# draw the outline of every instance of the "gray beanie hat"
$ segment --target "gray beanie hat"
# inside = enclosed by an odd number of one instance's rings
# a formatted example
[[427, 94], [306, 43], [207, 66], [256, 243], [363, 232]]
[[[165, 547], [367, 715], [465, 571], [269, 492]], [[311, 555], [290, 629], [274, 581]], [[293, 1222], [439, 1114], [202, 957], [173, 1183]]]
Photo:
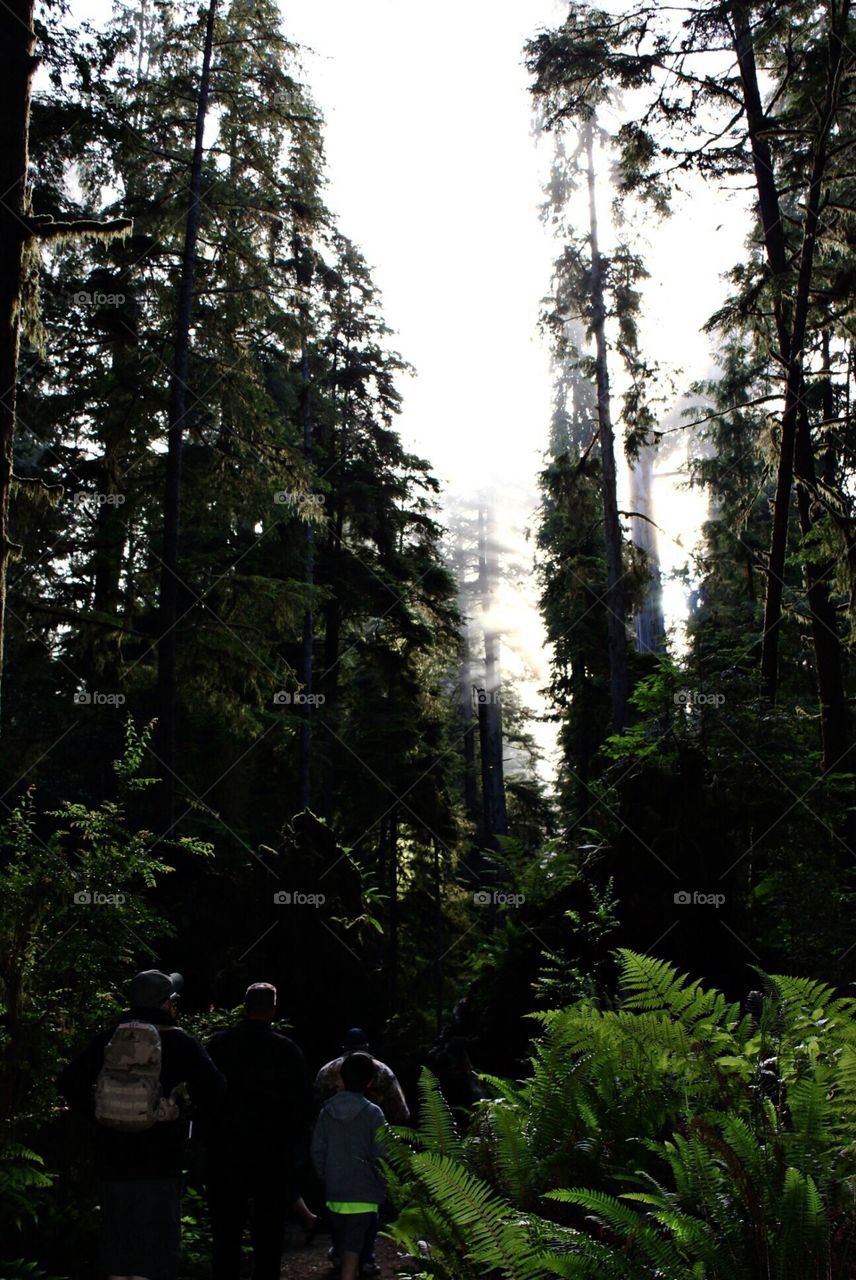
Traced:
[[139, 972], [132, 980], [130, 988], [130, 1003], [133, 1008], [157, 1008], [165, 1001], [181, 993], [184, 983], [182, 975], [178, 973], [166, 974], [158, 970], [153, 969]]

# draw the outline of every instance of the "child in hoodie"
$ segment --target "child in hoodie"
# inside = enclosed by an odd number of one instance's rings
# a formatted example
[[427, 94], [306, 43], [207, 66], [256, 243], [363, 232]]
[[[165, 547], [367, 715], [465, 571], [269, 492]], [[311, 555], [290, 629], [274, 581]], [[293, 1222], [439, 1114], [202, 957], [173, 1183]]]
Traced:
[[[344, 1088], [326, 1103], [317, 1120], [311, 1146], [313, 1164], [324, 1184], [326, 1201], [331, 1217], [334, 1256], [341, 1260], [341, 1280], [357, 1280], [360, 1256], [369, 1257], [377, 1228], [379, 1205], [385, 1198], [385, 1185], [375, 1163], [382, 1152], [378, 1133], [384, 1124], [384, 1113], [364, 1096], [376, 1070], [371, 1055], [359, 1052], [347, 1056], [342, 1063], [341, 1072]], [[362, 1275], [377, 1274], [379, 1270], [374, 1263], [363, 1267]]]

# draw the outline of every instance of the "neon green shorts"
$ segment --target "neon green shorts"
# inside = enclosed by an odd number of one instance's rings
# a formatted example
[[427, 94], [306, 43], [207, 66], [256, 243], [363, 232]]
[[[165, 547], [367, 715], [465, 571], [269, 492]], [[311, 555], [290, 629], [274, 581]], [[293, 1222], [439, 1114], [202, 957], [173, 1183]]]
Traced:
[[327, 1208], [333, 1212], [344, 1214], [373, 1213], [377, 1212], [379, 1208], [378, 1203], [356, 1202], [344, 1202], [326, 1201]]

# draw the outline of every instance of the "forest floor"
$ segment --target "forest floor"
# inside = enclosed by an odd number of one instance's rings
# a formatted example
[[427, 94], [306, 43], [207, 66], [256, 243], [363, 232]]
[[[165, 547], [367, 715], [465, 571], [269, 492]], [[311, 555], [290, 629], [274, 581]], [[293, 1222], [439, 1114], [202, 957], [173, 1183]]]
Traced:
[[[323, 1232], [308, 1246], [303, 1245], [302, 1232], [287, 1235], [280, 1280], [336, 1280], [340, 1272], [331, 1267], [327, 1256], [330, 1245], [330, 1236]], [[393, 1242], [381, 1236], [376, 1241], [375, 1255], [382, 1269], [377, 1280], [393, 1280], [407, 1270], [408, 1259]]]

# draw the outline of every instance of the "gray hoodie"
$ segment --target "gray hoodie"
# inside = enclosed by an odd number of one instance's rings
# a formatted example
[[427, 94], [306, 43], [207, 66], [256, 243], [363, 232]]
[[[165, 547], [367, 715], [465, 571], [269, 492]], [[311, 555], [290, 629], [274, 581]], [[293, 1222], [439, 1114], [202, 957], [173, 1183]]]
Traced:
[[385, 1122], [383, 1111], [360, 1093], [343, 1090], [327, 1102], [317, 1120], [312, 1138], [311, 1155], [314, 1166], [325, 1187], [325, 1198], [329, 1201], [380, 1203], [385, 1199], [385, 1185], [375, 1163], [383, 1150], [378, 1140], [378, 1131]]

